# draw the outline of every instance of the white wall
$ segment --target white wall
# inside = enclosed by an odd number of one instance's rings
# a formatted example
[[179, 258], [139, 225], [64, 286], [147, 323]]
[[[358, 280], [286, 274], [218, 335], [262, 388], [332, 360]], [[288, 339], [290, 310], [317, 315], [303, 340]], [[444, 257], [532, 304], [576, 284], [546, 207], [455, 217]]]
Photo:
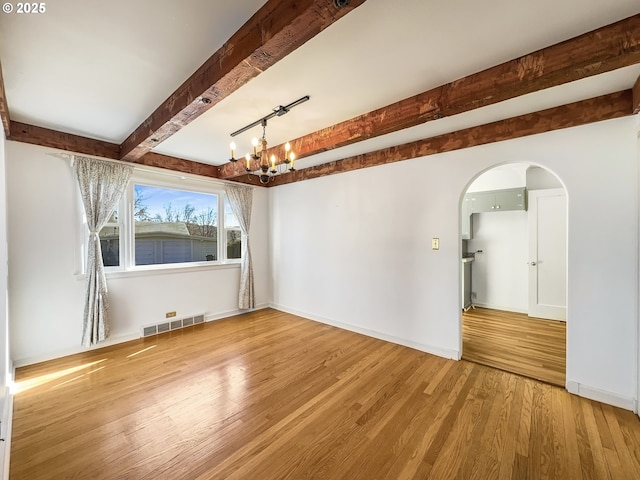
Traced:
[[526, 170], [526, 186], [528, 191], [544, 189], [564, 188], [557, 178], [547, 170], [536, 166], [532, 166]]
[[523, 187], [527, 186], [527, 174], [529, 165], [522, 163], [511, 163], [494, 167], [475, 178], [468, 188], [467, 192], [477, 192], [502, 189], [511, 188]]
[[472, 275], [472, 301], [474, 305], [497, 309], [524, 313], [528, 311], [528, 236], [528, 217], [526, 211], [504, 211], [500, 212], [473, 214], [473, 239], [467, 242], [468, 252], [483, 251], [476, 254], [471, 266]]
[[[15, 142], [7, 142], [7, 164], [9, 244], [9, 289], [11, 328], [11, 357], [19, 365], [80, 351], [81, 327], [84, 301], [85, 281], [74, 274], [79, 246], [76, 233], [78, 226], [77, 189], [68, 161], [49, 155], [53, 150]], [[230, 315], [237, 312], [237, 297], [239, 277], [239, 266], [228, 268], [202, 269], [190, 272], [139, 274], [120, 274], [108, 278], [112, 319], [111, 338], [115, 341], [139, 337], [141, 326], [164, 321], [166, 311], [177, 311], [177, 318], [205, 312], [208, 319]], [[255, 189], [251, 237], [256, 285], [256, 300], [259, 305], [266, 305], [270, 302], [271, 289], [268, 268], [268, 236], [267, 193], [264, 189]]]
[[[637, 413], [640, 417], [640, 249], [635, 260], [635, 261], [638, 266], [638, 289], [636, 299], [636, 303], [638, 311], [638, 316], [636, 324], [638, 341], [636, 351], [638, 370], [637, 368], [638, 381], [637, 385], [638, 389], [637, 393], [638, 405]], [[636, 119], [637, 143], [637, 161], [640, 165], [640, 115], [635, 115]], [[640, 187], [636, 193], [637, 195], [636, 203], [638, 206], [638, 216], [640, 219]], [[640, 220], [638, 226], [639, 244], [640, 242]], [[640, 168], [638, 174], [638, 184], [640, 185]]]
[[[11, 366], [9, 358], [8, 304], [7, 300], [8, 282], [7, 222], [5, 156], [5, 140], [4, 131], [0, 127], [0, 175], [0, 422], [0, 438], [7, 439], [10, 435], [10, 422], [11, 414], [10, 409], [12, 404], [9, 397], [8, 384], [10, 377]], [[4, 476], [8, 467], [5, 463], [7, 459], [5, 452], [9, 440], [0, 443], [0, 476]]]
[[[568, 194], [568, 326], [567, 379], [573, 391], [633, 409], [637, 393], [637, 349], [638, 241], [638, 216], [637, 207], [638, 175], [635, 117], [626, 118], [316, 179], [270, 190], [273, 213], [272, 248], [274, 303], [279, 307], [305, 316], [409, 344], [428, 351], [455, 357], [460, 356], [459, 207], [466, 186], [475, 176], [491, 166], [508, 161], [529, 162], [551, 169], [564, 183]], [[440, 237], [440, 251], [430, 250], [431, 237]]]
[[[453, 358], [458, 358], [460, 322], [446, 321], [458, 315], [459, 303], [458, 277], [459, 257], [458, 214], [444, 215], [450, 204], [457, 211], [461, 191], [452, 191], [447, 181], [436, 181], [448, 175], [448, 166], [441, 163], [404, 162], [389, 168], [371, 168], [279, 188], [272, 192], [274, 302], [278, 307], [327, 322], [369, 333]], [[431, 237], [440, 238], [440, 251], [430, 251]]]

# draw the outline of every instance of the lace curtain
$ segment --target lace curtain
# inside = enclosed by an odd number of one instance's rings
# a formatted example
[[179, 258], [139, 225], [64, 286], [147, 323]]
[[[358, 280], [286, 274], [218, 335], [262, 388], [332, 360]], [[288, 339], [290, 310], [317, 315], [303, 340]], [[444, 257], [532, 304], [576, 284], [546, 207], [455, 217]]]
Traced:
[[112, 214], [124, 192], [133, 170], [130, 165], [115, 162], [105, 161], [79, 156], [73, 156], [73, 167], [77, 178], [86, 217], [89, 234], [87, 253], [87, 283], [83, 324], [82, 345], [88, 346], [104, 340], [108, 337], [110, 326], [108, 316], [109, 305], [99, 233]]
[[253, 269], [249, 241], [249, 235], [253, 192], [253, 188], [237, 185], [227, 185], [226, 190], [232, 210], [239, 222], [242, 234], [242, 253], [240, 278], [239, 301], [239, 309], [250, 309], [255, 308], [255, 299]]

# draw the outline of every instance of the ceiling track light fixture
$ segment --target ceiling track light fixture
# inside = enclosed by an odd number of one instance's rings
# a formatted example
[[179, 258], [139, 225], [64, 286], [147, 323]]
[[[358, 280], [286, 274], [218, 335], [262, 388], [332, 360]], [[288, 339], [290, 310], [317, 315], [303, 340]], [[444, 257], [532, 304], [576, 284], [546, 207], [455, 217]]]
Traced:
[[[257, 169], [260, 183], [267, 184], [273, 179], [274, 175], [288, 171], [294, 171], [295, 154], [291, 150], [289, 142], [284, 145], [284, 157], [281, 162], [276, 157], [274, 153], [268, 159], [267, 150], [266, 129], [268, 120], [276, 116], [281, 116], [287, 113], [294, 107], [309, 100], [311, 98], [307, 95], [285, 106], [280, 105], [274, 108], [271, 113], [248, 125], [232, 133], [230, 137], [234, 137], [258, 125], [262, 126], [263, 130], [262, 139], [252, 138], [253, 153], [248, 153], [245, 155], [246, 165], [246, 171], [250, 173]], [[231, 156], [230, 161], [235, 163], [238, 159], [235, 156], [236, 144], [232, 141], [230, 145], [231, 151]], [[258, 162], [258, 169], [252, 168], [252, 160]], [[284, 171], [279, 167], [284, 164]], [[260, 151], [257, 150], [260, 144]]]

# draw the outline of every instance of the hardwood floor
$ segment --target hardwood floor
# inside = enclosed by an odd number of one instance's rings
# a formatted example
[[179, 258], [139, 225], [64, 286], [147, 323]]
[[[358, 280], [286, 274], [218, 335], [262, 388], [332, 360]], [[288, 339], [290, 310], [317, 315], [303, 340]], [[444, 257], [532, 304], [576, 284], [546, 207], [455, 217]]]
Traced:
[[74, 479], [191, 480], [198, 479], [466, 479], [640, 479], [640, 419], [630, 412], [574, 396], [559, 388], [464, 360], [455, 362], [269, 309], [160, 336], [18, 369], [15, 400], [10, 479]]
[[462, 313], [463, 335], [463, 359], [526, 376], [560, 386], [564, 388], [566, 375], [566, 326], [564, 322], [534, 318], [529, 317], [525, 314], [482, 308], [475, 308]]

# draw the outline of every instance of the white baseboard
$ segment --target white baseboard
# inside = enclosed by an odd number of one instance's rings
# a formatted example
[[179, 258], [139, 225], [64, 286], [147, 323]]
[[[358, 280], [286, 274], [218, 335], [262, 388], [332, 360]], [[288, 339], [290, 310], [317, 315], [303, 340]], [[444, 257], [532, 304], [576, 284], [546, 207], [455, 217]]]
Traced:
[[461, 355], [459, 350], [452, 350], [424, 344], [416, 342], [377, 331], [342, 322], [290, 308], [281, 305], [271, 304], [272, 308], [308, 319], [314, 321], [357, 333], [414, 349], [441, 357], [456, 360], [460, 360]]
[[[460, 352], [455, 350], [445, 349], [438, 347], [423, 344], [372, 330], [341, 322], [331, 319], [290, 308], [282, 305], [272, 304], [271, 307], [278, 310], [332, 326], [404, 346], [442, 357], [456, 360], [460, 360]], [[578, 383], [574, 381], [568, 381], [566, 385], [568, 392], [574, 394], [596, 401], [638, 413], [638, 401], [630, 397], [626, 397], [610, 392]]]
[[53, 351], [45, 354], [15, 359], [13, 362], [15, 367], [17, 368], [38, 363], [56, 359], [75, 354], [82, 353], [133, 340], [140, 338], [140, 332], [118, 336], [109, 338], [103, 342], [89, 347], [84, 347], [79, 344], [75, 347]]
[[496, 310], [511, 312], [526, 314], [528, 314], [528, 309], [522, 309], [508, 306], [498, 305], [493, 305], [475, 302], [472, 304], [477, 307], [485, 308], [489, 309]]
[[636, 399], [629, 397], [625, 397], [617, 394], [592, 387], [573, 381], [567, 381], [566, 386], [568, 392], [585, 398], [628, 410], [638, 413], [638, 402]]
[[270, 304], [266, 303], [261, 304], [257, 304], [255, 308], [248, 310], [243, 310], [237, 309], [229, 310], [224, 312], [214, 313], [216, 314], [210, 313], [205, 315], [205, 322], [209, 322], [227, 318], [249, 312], [251, 311], [255, 311], [270, 307]]
[[[105, 341], [87, 348], [80, 345], [65, 349], [58, 350], [45, 354], [29, 357], [15, 359], [13, 363], [16, 368], [56, 359], [67, 356], [85, 352], [134, 340], [141, 338], [141, 332], [139, 328], [134, 333], [124, 334], [109, 338]], [[217, 313], [211, 313], [205, 314], [205, 322], [218, 320], [241, 314], [247, 312], [247, 310], [236, 309]], [[257, 310], [267, 308], [269, 304], [261, 304], [252, 310]]]

